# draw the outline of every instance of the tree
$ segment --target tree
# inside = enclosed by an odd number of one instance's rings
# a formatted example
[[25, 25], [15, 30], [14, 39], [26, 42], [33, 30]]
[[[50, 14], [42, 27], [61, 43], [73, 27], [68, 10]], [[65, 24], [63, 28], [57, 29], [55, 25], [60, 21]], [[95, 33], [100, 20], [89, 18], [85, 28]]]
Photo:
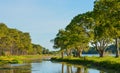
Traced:
[[32, 43], [33, 47], [34, 54], [42, 54], [43, 47], [37, 44], [33, 44]]
[[45, 54], [49, 54], [49, 52], [50, 54], [49, 49], [43, 48], [42, 53]]
[[59, 30], [58, 34], [57, 34], [55, 39], [53, 40], [54, 44], [54, 46], [52, 47], [56, 48], [60, 48], [61, 52], [62, 59], [64, 56], [64, 50], [66, 49], [68, 41], [69, 41], [68, 38], [67, 32], [64, 30]]
[[[120, 36], [120, 20], [119, 22], [120, 18], [120, 13], [119, 15], [120, 11], [119, 8], [120, 10], [120, 0], [97, 0], [95, 1], [94, 10], [94, 16], [95, 22], [97, 26], [97, 28], [100, 28], [101, 27], [101, 29], [99, 29], [99, 31], [102, 30], [100, 34], [102, 36], [107, 36], [107, 38], [111, 38], [110, 39], [112, 38], [115, 39], [116, 43], [116, 57], [119, 57], [119, 49], [118, 40]], [[104, 34], [106, 35], [103, 35]]]
[[93, 17], [92, 19], [93, 12], [85, 12], [87, 13], [80, 14], [74, 17], [70, 23], [66, 28], [66, 31], [69, 31], [71, 33], [70, 36], [70, 40], [72, 44], [70, 45], [73, 45], [73, 48], [76, 48], [78, 53], [78, 56], [81, 57], [82, 51], [86, 49], [87, 47], [88, 49], [88, 45], [90, 41], [93, 36], [92, 32], [94, 31], [92, 29], [94, 24], [93, 23]]
[[0, 23], [0, 55], [21, 55], [34, 54], [38, 54], [39, 53], [40, 54], [42, 50], [41, 51], [41, 46], [39, 45], [34, 44], [35, 46], [34, 48], [31, 42], [31, 39], [29, 33], [25, 32], [25, 33], [19, 30], [11, 28], [8, 28], [4, 23]]
[[5, 37], [7, 33], [8, 29], [8, 28], [4, 23], [0, 23], [0, 39], [3, 37]]
[[98, 19], [97, 21], [97, 18], [95, 18], [95, 24], [96, 24], [94, 28], [94, 36], [92, 44], [96, 49], [98, 52], [101, 58], [102, 57], [103, 57], [105, 53], [106, 48], [107, 50], [108, 45], [112, 43], [113, 40], [112, 39], [109, 35], [108, 32], [109, 31], [105, 25], [104, 27], [104, 23], [97, 23]]
[[1, 50], [0, 54], [3, 55], [5, 54], [4, 50], [8, 47], [6, 46], [7, 44], [6, 45], [7, 40], [6, 36], [8, 32], [8, 28], [4, 23], [0, 23], [0, 52]]

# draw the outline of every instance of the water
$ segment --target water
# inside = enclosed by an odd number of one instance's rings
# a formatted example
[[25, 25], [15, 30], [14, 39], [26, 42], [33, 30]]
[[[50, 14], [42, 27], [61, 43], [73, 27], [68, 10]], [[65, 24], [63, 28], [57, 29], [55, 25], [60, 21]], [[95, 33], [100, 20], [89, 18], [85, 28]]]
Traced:
[[[11, 64], [0, 66], [0, 73], [111, 73], [109, 72], [104, 70], [105, 71], [101, 70], [100, 70], [92, 68], [88, 68], [84, 66], [80, 65], [76, 65], [64, 63], [60, 63], [48, 61], [39, 61], [41, 62], [36, 61], [36, 62], [21, 64]], [[115, 72], [110, 72], [112, 73], [113, 73]]]

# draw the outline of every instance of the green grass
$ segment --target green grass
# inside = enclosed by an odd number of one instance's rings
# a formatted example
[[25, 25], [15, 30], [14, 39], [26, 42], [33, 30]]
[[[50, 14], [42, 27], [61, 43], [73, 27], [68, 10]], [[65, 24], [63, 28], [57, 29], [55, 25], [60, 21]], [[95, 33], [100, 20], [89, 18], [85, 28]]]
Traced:
[[24, 60], [30, 60], [41, 59], [42, 57], [42, 55], [25, 55], [21, 56], [0, 56], [0, 65], [9, 63], [12, 64], [19, 63], [23, 63]]
[[120, 69], [120, 58], [110, 57], [103, 57], [105, 58], [96, 57], [92, 56], [94, 57], [84, 57], [78, 58], [70, 57], [66, 57], [62, 59], [63, 58], [55, 57], [51, 58], [52, 61], [67, 62], [75, 64], [81, 64], [86, 66], [90, 66], [99, 67], [107, 69], [111, 69], [115, 70], [120, 71], [119, 67]]

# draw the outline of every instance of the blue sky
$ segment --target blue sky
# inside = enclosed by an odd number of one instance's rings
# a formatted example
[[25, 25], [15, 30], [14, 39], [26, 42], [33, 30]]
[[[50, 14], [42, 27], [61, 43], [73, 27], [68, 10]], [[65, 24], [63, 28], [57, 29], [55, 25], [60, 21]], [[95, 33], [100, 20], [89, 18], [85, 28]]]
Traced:
[[84, 13], [88, 11], [92, 11], [94, 3], [94, 0], [0, 0], [0, 22], [1, 22], [5, 23], [8, 27], [13, 28], [19, 29], [20, 30], [24, 32], [29, 32], [31, 36], [32, 42], [36, 44], [39, 44], [51, 50], [53, 50], [52, 45], [53, 47], [53, 43], [50, 42], [51, 39], [55, 38], [56, 35], [59, 29], [63, 29], [69, 24], [73, 17], [79, 14]]

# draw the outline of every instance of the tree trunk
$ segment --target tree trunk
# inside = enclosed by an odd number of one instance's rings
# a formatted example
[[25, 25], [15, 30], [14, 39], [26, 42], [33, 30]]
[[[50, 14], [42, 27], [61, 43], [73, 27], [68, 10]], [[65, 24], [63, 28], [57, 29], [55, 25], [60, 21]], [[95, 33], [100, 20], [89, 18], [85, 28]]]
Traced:
[[99, 54], [100, 54], [100, 57], [104, 57], [104, 55], [105, 51], [103, 50], [101, 50]]
[[82, 55], [82, 52], [80, 50], [78, 53], [78, 54], [79, 59]]
[[67, 52], [67, 56], [71, 56], [71, 54], [72, 50], [70, 49], [68, 49]]
[[72, 56], [72, 51], [71, 49], [69, 55]]
[[64, 52], [61, 52], [61, 57], [64, 58]]
[[79, 59], [82, 55], [82, 49], [78, 49], [78, 52], [77, 57], [79, 57]]
[[66, 52], [67, 56], [71, 56], [71, 50], [69, 49], [68, 48]]
[[77, 57], [77, 50], [74, 50], [73, 57]]
[[116, 38], [115, 40], [116, 44], [116, 57], [119, 57], [119, 41], [118, 40], [120, 39]]
[[96, 49], [96, 50], [99, 54], [99, 57], [104, 57], [105, 52], [105, 48], [103, 44], [101, 44], [101, 42], [99, 47], [97, 43], [95, 44], [96, 46], [95, 45]]

